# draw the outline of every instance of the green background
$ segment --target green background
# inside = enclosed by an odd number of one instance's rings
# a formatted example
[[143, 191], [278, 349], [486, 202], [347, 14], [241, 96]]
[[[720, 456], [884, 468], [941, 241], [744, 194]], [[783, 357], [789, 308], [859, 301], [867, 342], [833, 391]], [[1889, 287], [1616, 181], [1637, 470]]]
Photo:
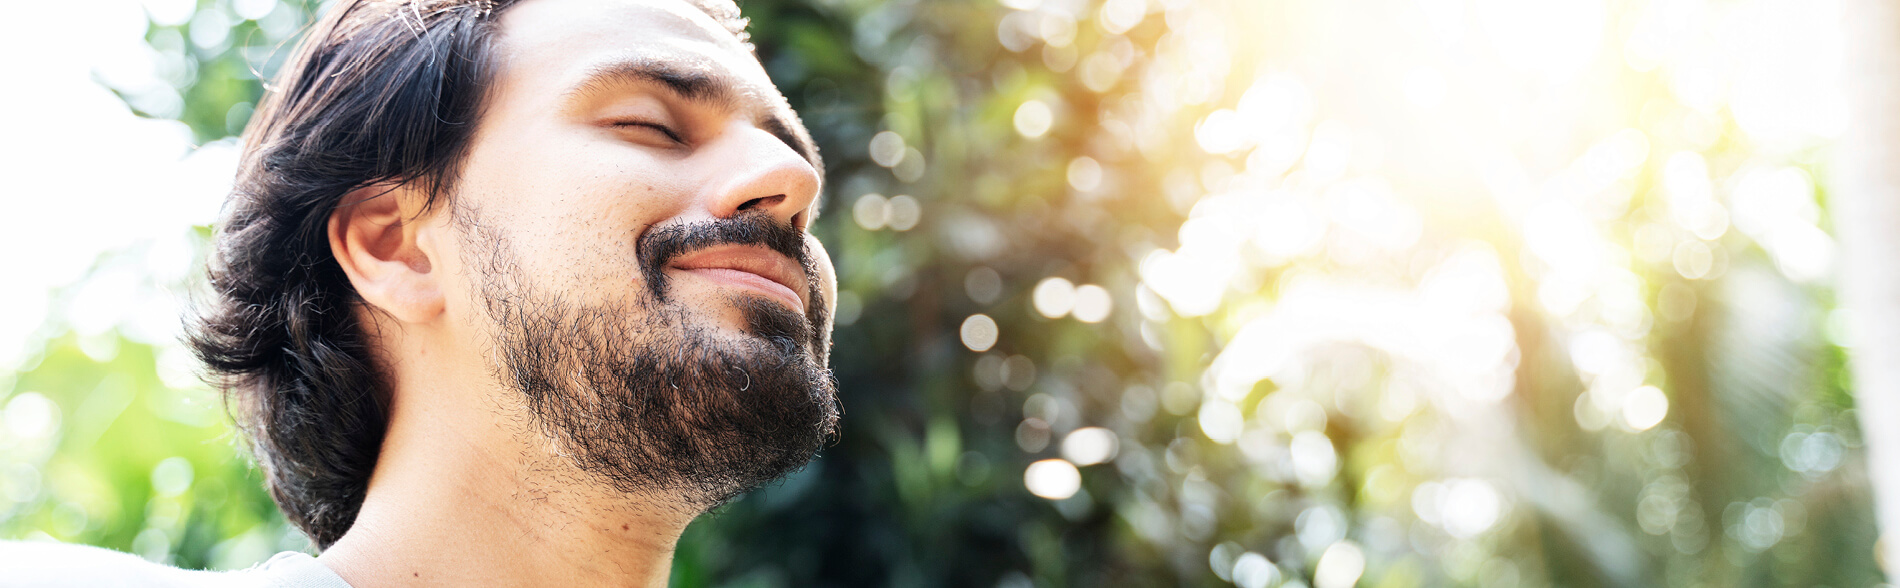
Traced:
[[[1453, 408], [1427, 403], [1381, 419], [1406, 360], [1378, 347], [1340, 341], [1311, 355], [1304, 391], [1329, 399], [1317, 429], [1336, 451], [1336, 474], [1308, 483], [1203, 432], [1208, 366], [1244, 323], [1274, 305], [1293, 274], [1420, 276], [1416, 264], [1353, 264], [1319, 253], [1292, 260], [1240, 259], [1247, 269], [1214, 312], [1181, 317], [1141, 282], [1147, 251], [1174, 248], [1216, 161], [1230, 170], [1245, 158], [1197, 148], [1196, 120], [1242, 96], [1259, 64], [1298, 63], [1302, 53], [1291, 41], [1234, 55], [1210, 101], [1186, 104], [1140, 129], [1136, 150], [1109, 116], [1154, 80], [1135, 73], [1168, 42], [1186, 3], [1149, 3], [1147, 18], [1119, 33], [1105, 32], [1096, 1], [1057, 2], [1078, 16], [1061, 47], [1032, 38], [1016, 51], [998, 38], [1014, 8], [992, 1], [745, 0], [760, 58], [814, 133], [828, 164], [827, 203], [815, 229], [838, 263], [843, 300], [833, 359], [846, 411], [841, 439], [808, 469], [694, 522], [678, 546], [674, 586], [1064, 586], [1311, 585], [1323, 552], [1343, 538], [1366, 556], [1361, 586], [1876, 586], [1872, 506], [1842, 349], [1827, 331], [1836, 314], [1830, 288], [1780, 278], [1765, 251], [1734, 231], [1713, 239], [1727, 273], [1689, 280], [1669, 260], [1628, 262], [1653, 325], [1636, 340], [1647, 366], [1643, 380], [1668, 393], [1669, 415], [1656, 427], [1579, 426], [1584, 381], [1572, 361], [1575, 325], [1538, 310], [1542, 273], [1495, 207], [1426, 212], [1416, 254], [1437, 260], [1476, 241], [1501, 259], [1515, 346], [1513, 391], [1496, 408], [1515, 428], [1504, 434], [1551, 486], [1496, 481], [1506, 505], [1479, 533], [1461, 537], [1424, 518], [1419, 497], [1463, 479], [1454, 455], [1425, 460], [1461, 421]], [[116, 334], [82, 335], [55, 313], [27, 364], [0, 374], [0, 403], [15, 431], [0, 436], [0, 537], [90, 543], [189, 568], [240, 569], [283, 549], [310, 549], [270, 503], [216, 396], [197, 381], [175, 345], [152, 345]], [[191, 70], [173, 80], [185, 103], [175, 115], [204, 143], [239, 134], [267, 76], [316, 6], [282, 3], [260, 22], [230, 17], [227, 2], [203, 0], [197, 10], [228, 15], [148, 30], [151, 48]], [[1061, 501], [1038, 497], [1024, 487], [1028, 464], [1059, 456], [1063, 433], [1082, 426], [1109, 427], [1121, 444], [1114, 462], [1081, 467], [1081, 491]], [[1045, 317], [1033, 304], [1034, 288], [1048, 276], [1108, 288], [1115, 305], [1105, 322]], [[1632, 200], [1609, 214], [1612, 241], [1635, 242], [1635, 226], [1657, 216], [1663, 156], [1652, 154], [1628, 180]], [[1296, 2], [1217, 3], [1209, 12], [1259, 19], [1270, 37], [1297, 25]], [[1700, 149], [1716, 169], [1756, 155], [1728, 119], [1717, 117], [1719, 138]], [[913, 228], [877, 228], [880, 209], [859, 199], [874, 192], [920, 203]], [[1130, 47], [1130, 74], [1085, 83], [1076, 61]], [[1280, 380], [1264, 380], [1230, 400], [1244, 416], [1279, 411]], [[1032, 99], [1056, 105], [1056, 124], [1040, 138], [1017, 131], [1020, 105]], [[994, 319], [1000, 336], [993, 349], [972, 352], [959, 330], [977, 312]], [[890, 169], [871, 158], [873, 135], [892, 130], [915, 152]], [[1102, 161], [1111, 189], [1076, 190], [1068, 172], [1081, 155]], [[1765, 289], [1788, 327], [1762, 337], [1750, 294]], [[1241, 578], [1232, 572], [1240, 553], [1264, 554], [1272, 573]], [[141, 263], [135, 249], [102, 256], [93, 274]], [[1665, 141], [1632, 106], [1615, 111], [1652, 134], [1659, 154]], [[213, 25], [230, 31], [208, 47], [189, 40]], [[52, 432], [31, 439], [16, 429], [44, 425], [50, 399]], [[1687, 313], [1661, 308], [1685, 292], [1696, 302]], [[1285, 450], [1289, 431], [1264, 444]]]

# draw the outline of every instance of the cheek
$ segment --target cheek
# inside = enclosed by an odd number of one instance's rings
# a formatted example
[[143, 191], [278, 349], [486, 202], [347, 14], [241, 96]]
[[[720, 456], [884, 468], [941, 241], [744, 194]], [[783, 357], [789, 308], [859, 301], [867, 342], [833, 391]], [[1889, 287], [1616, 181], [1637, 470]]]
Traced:
[[621, 290], [639, 282], [637, 244], [643, 230], [676, 214], [676, 200], [664, 187], [629, 177], [603, 172], [597, 165], [564, 170], [525, 170], [521, 175], [486, 173], [496, 181], [464, 184], [465, 191], [478, 209], [481, 224], [504, 237], [520, 272], [539, 289], [587, 297], [587, 291], [602, 288]]
[[522, 241], [532, 239], [553, 243], [581, 244], [591, 248], [631, 251], [633, 240], [642, 228], [681, 214], [690, 203], [693, 183], [690, 168], [588, 126], [557, 121], [532, 120], [490, 129], [480, 137], [466, 166], [462, 190], [472, 192], [489, 221], [503, 224]]

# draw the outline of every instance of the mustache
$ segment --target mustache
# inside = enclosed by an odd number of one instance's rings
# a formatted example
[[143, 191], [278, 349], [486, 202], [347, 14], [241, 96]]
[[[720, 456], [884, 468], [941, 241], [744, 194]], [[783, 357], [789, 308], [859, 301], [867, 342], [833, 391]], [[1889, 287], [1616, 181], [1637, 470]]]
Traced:
[[[652, 228], [637, 243], [639, 263], [648, 287], [655, 298], [663, 301], [667, 299], [667, 281], [663, 269], [675, 258], [707, 248], [722, 245], [739, 245], [760, 246], [788, 257], [800, 266], [816, 293], [816, 266], [802, 231], [788, 223], [781, 223], [764, 211], [744, 213], [728, 218], [688, 223], [678, 223]], [[816, 304], [817, 296], [808, 298]]]
[[788, 257], [799, 265], [806, 279], [808, 304], [802, 316], [760, 299], [751, 299], [740, 302], [750, 332], [772, 343], [785, 355], [791, 355], [802, 343], [823, 365], [827, 357], [830, 341], [828, 308], [823, 297], [817, 262], [803, 231], [788, 223], [780, 222], [765, 211], [753, 211], [722, 219], [665, 225], [651, 229], [637, 242], [638, 262], [653, 300], [668, 302], [668, 278], [664, 269], [673, 259], [705, 248], [722, 245], [760, 246]]

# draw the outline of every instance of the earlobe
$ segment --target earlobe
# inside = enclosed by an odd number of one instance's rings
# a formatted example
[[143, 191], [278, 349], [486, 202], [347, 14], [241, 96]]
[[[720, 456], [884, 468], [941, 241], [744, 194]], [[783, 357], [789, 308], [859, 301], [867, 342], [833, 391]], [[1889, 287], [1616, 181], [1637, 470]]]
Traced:
[[424, 199], [407, 187], [380, 184], [357, 189], [345, 195], [330, 217], [327, 232], [332, 253], [360, 297], [369, 305], [402, 322], [419, 324], [432, 321], [444, 312], [445, 303], [429, 240], [423, 237], [423, 232], [431, 229], [423, 223]]

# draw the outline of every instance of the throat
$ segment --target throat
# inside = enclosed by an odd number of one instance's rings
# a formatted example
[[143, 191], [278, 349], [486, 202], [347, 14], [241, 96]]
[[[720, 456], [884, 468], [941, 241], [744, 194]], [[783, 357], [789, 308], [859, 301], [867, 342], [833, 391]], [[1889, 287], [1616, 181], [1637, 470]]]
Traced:
[[416, 418], [399, 410], [392, 422], [376, 471], [353, 527], [318, 559], [354, 586], [462, 585], [557, 585], [574, 588], [597, 586], [667, 586], [676, 542], [700, 510], [682, 507], [681, 497], [655, 492], [630, 494], [599, 484], [526, 431], [507, 431], [517, 422], [489, 409], [457, 411], [495, 421], [478, 426], [460, 418]]

